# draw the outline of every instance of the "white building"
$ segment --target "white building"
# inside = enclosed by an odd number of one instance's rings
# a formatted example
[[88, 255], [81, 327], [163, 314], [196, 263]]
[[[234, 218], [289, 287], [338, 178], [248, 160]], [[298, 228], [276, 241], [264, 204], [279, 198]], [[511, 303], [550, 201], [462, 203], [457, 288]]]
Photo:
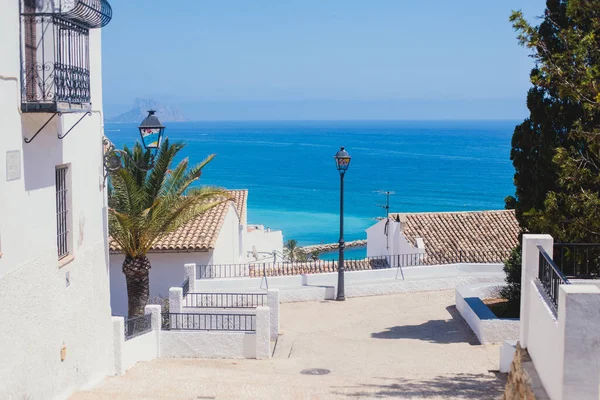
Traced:
[[44, 399], [67, 396], [74, 391], [90, 385], [113, 373], [112, 345], [113, 341], [109, 292], [106, 193], [103, 184], [103, 135], [100, 27], [110, 20], [110, 7], [105, 0], [85, 1], [96, 6], [101, 5], [103, 14], [89, 9], [83, 14], [82, 1], [72, 1], [61, 6], [57, 1], [0, 0], [0, 120], [2, 124], [2, 138], [0, 142], [0, 318], [0, 398]]
[[[148, 255], [151, 265], [149, 276], [150, 282], [150, 298], [152, 302], [159, 297], [167, 298], [171, 287], [180, 286], [184, 280], [184, 264], [193, 263], [200, 265], [244, 264], [254, 245], [261, 252], [281, 251], [283, 244], [283, 238], [280, 231], [258, 231], [251, 226], [249, 234], [247, 220], [247, 190], [230, 190], [233, 200], [222, 203], [155, 243]], [[126, 281], [122, 269], [124, 257], [115, 242], [111, 242], [110, 248], [111, 307], [113, 315], [127, 315], [127, 298]]]
[[249, 262], [267, 260], [271, 261], [276, 257], [279, 261], [283, 255], [283, 234], [281, 230], [272, 230], [261, 225], [249, 225], [247, 228], [246, 241], [245, 246]]
[[464, 262], [502, 262], [517, 244], [520, 229], [513, 210], [493, 210], [489, 211], [410, 213], [392, 213], [387, 219], [383, 219], [367, 229], [367, 257], [390, 256], [394, 265], [441, 264]]

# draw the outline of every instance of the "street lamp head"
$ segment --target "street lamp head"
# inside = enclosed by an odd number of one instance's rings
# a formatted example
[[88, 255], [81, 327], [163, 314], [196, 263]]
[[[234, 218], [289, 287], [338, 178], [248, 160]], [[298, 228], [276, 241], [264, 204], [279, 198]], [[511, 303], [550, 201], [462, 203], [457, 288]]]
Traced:
[[162, 138], [165, 128], [156, 116], [154, 115], [156, 111], [154, 110], [148, 110], [148, 116], [140, 123], [139, 129], [142, 140], [143, 145], [145, 149], [150, 150], [154, 153], [159, 148], [161, 144]]
[[338, 171], [339, 171], [340, 175], [344, 175], [346, 171], [347, 170], [351, 160], [351, 158], [347, 151], [346, 151], [344, 147], [341, 147], [334, 157]]

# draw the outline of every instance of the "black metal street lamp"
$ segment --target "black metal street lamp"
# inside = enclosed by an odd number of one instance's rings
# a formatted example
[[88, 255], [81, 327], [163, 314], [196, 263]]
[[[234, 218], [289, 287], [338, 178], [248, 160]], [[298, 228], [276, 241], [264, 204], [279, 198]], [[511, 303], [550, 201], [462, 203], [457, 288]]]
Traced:
[[157, 112], [154, 110], [149, 110], [148, 115], [141, 123], [139, 127], [140, 134], [144, 148], [151, 151], [153, 156], [155, 155], [162, 142], [162, 138], [165, 128], [159, 120], [155, 114]]
[[104, 179], [105, 183], [110, 172], [115, 172], [122, 168], [124, 158], [128, 159], [129, 163], [141, 171], [150, 171], [154, 166], [154, 159], [159, 148], [160, 148], [165, 128], [155, 114], [156, 110], [149, 110], [148, 115], [141, 123], [138, 127], [142, 141], [143, 147], [151, 152], [150, 162], [143, 166], [137, 165], [126, 151], [115, 149], [114, 144], [106, 137], [103, 138], [104, 153], [104, 162], [105, 172]]
[[340, 227], [339, 250], [338, 273], [338, 284], [336, 301], [345, 301], [344, 276], [344, 254], [345, 244], [343, 236], [344, 226], [344, 177], [351, 160], [350, 156], [342, 146], [334, 157], [338, 171], [340, 175]]

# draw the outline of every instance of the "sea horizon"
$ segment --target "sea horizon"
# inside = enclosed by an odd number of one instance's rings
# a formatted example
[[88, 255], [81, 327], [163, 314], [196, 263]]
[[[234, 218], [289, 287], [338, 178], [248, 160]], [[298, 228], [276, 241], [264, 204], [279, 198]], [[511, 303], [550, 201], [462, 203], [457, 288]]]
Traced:
[[[221, 186], [230, 189], [248, 189], [248, 223], [282, 230], [285, 239], [296, 239], [302, 245], [337, 242], [339, 237], [339, 176], [332, 158], [340, 146], [344, 146], [353, 158], [345, 178], [345, 241], [367, 238], [365, 229], [376, 222], [376, 218], [385, 216], [385, 210], [377, 205], [385, 203], [385, 198], [376, 191], [396, 191], [390, 200], [390, 212], [472, 211], [504, 208], [504, 198], [514, 193], [512, 164], [509, 158], [512, 132], [519, 120], [274, 120], [166, 122], [165, 137], [187, 143], [181, 154], [196, 163], [215, 152], [216, 158], [204, 169], [200, 184]], [[140, 139], [136, 124], [106, 122], [105, 133], [119, 147], [132, 145]], [[355, 250], [357, 257], [363, 254]]]

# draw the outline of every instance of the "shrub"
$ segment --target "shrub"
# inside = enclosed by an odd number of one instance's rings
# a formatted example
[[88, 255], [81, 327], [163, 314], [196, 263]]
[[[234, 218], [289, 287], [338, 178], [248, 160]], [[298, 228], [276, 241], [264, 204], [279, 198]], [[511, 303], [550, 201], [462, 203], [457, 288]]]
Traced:
[[520, 244], [512, 250], [509, 258], [505, 261], [503, 269], [506, 275], [505, 282], [506, 280], [506, 286], [502, 288], [500, 293], [502, 297], [508, 300], [507, 308], [512, 312], [510, 314], [519, 315], [520, 311], [521, 279], [521, 265], [522, 257], [521, 255], [522, 249]]

